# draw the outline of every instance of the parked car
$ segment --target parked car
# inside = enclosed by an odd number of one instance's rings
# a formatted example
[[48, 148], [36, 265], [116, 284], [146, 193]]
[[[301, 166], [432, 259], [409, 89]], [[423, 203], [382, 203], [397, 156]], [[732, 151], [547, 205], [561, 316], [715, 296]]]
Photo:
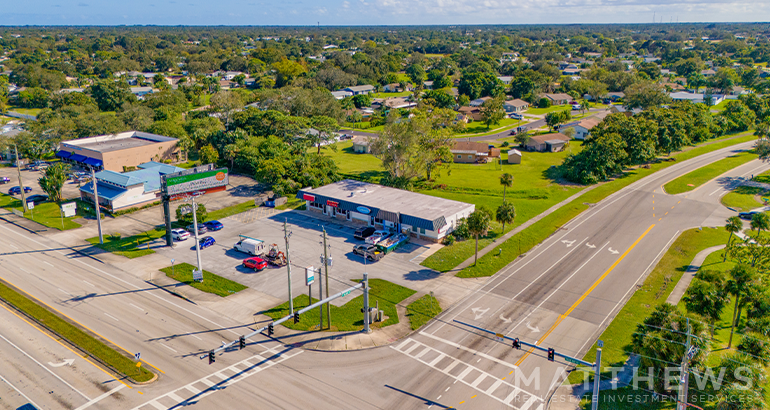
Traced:
[[516, 129], [514, 129], [510, 131], [509, 134], [510, 135], [517, 135], [517, 133], [518, 133]]
[[220, 222], [216, 220], [211, 220], [213, 221], [208, 221], [204, 223], [204, 224], [208, 231], [217, 231], [222, 229], [224, 225]]
[[579, 110], [581, 109], [581, 105], [579, 104], [572, 104], [571, 106], [572, 110]]
[[25, 198], [25, 199], [27, 203], [31, 202], [35, 204], [36, 205], [43, 202], [47, 201], [49, 199], [48, 195], [36, 194]]
[[[200, 223], [197, 227], [198, 229], [198, 234], [206, 233], [209, 231], [208, 230], [205, 224]], [[191, 224], [186, 227], [187, 232], [195, 233], [195, 229], [194, 224]]]
[[353, 253], [364, 257], [370, 261], [378, 261], [385, 255], [376, 245], [368, 244], [360, 244], [353, 247]]
[[513, 113], [509, 115], [509, 118], [519, 120], [523, 120], [523, 115], [518, 113]]
[[214, 238], [210, 236], [202, 237], [199, 241], [199, 245], [201, 249], [204, 249], [209, 247], [215, 244], [216, 242]]
[[381, 241], [389, 236], [390, 236], [390, 232], [385, 230], [376, 230], [372, 235], [367, 238], [366, 239], [366, 243], [374, 245]]
[[749, 212], [742, 212], [738, 214], [739, 218], [747, 220], [751, 220], [753, 216], [754, 215], [760, 213], [759, 211], [753, 211]]
[[173, 240], [178, 241], [182, 241], [186, 240], [191, 236], [189, 232], [183, 229], [179, 228], [175, 229], [172, 229], [171, 233], [172, 237]]
[[6, 177], [0, 177], [0, 184], [5, 184], [10, 182], [10, 178]]
[[253, 258], [248, 258], [243, 261], [243, 266], [249, 269], [253, 269], [255, 271], [260, 271], [266, 268], [269, 262], [259, 257], [251, 257]]
[[241, 240], [234, 245], [233, 248], [238, 251], [246, 253], [254, 256], [261, 255], [265, 254], [265, 246], [264, 241], [258, 239], [241, 236]]
[[[20, 194], [21, 192], [21, 190], [19, 186], [15, 186], [10, 189], [9, 189], [8, 193], [9, 195], [13, 195]], [[28, 187], [24, 187], [24, 192], [27, 193], [31, 192], [32, 190], [32, 188]]]
[[354, 234], [354, 239], [364, 240], [373, 234], [376, 230], [374, 227], [364, 227], [357, 229]]

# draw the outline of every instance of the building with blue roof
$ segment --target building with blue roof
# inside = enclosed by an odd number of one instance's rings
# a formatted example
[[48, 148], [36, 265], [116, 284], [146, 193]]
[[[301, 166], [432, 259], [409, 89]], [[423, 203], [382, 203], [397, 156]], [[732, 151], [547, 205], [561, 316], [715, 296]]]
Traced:
[[156, 161], [178, 161], [180, 157], [180, 152], [177, 146], [178, 140], [175, 138], [149, 133], [137, 131], [128, 131], [120, 133], [65, 141], [60, 143], [56, 156], [63, 161], [87, 168], [110, 170], [120, 172], [136, 167], [140, 164]]
[[[139, 207], [159, 201], [161, 197], [161, 176], [185, 170], [172, 165], [151, 161], [138, 165], [138, 170], [121, 173], [109, 170], [100, 171], [95, 174], [100, 207], [112, 212]], [[93, 203], [93, 181], [80, 188], [81, 199]]]

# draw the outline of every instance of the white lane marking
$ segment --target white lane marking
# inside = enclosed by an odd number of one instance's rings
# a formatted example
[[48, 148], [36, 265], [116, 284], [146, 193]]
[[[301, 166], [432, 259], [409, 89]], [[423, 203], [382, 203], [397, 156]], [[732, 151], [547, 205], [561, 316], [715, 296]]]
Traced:
[[83, 280], [83, 282], [92, 287], [96, 287], [96, 286], [87, 281]]
[[132, 303], [130, 303], [128, 304], [135, 308], [141, 311], [144, 311], [144, 309], [141, 309], [143, 308], [137, 306]]
[[45, 261], [40, 261], [43, 263], [51, 267], [53, 267], [55, 266]]
[[200, 337], [196, 336], [193, 334], [188, 334], [188, 335], [193, 337], [199, 340], [202, 340]]
[[119, 321], [119, 319], [115, 318], [116, 317], [110, 315], [106, 313], [103, 313], [107, 316], [112, 319], [116, 321]]
[[719, 187], [721, 188], [718, 188], [708, 195], [711, 196], [719, 191], [723, 189], [724, 188]]
[[71, 296], [72, 295], [68, 292], [60, 288], [56, 288], [60, 291], [66, 294]]
[[451, 387], [452, 386], [448, 387], [445, 389], [445, 392], [447, 392]]
[[98, 402], [107, 397], [108, 397], [114, 393], [126, 387], [124, 384], [119, 384], [118, 386], [111, 390], [92, 400], [74, 410], [83, 410]]
[[159, 342], [159, 344], [176, 353], [178, 352], [174, 349], [164, 344]]
[[508, 367], [513, 369], [517, 369], [518, 367], [512, 364], [481, 352], [464, 346], [459, 344], [439, 337], [432, 334], [421, 331], [419, 334], [443, 343], [448, 345], [474, 354], [486, 359]]
[[18, 269], [26, 273], [30, 273], [30, 272], [22, 267], [18, 267]]
[[14, 245], [9, 243], [9, 244], [6, 245], [14, 249], [18, 250], [19, 248], [15, 246]]
[[87, 400], [91, 399], [71, 385], [69, 383], [53, 372], [47, 367], [42, 364], [30, 355], [21, 349], [6, 338], [0, 333], [0, 337], [4, 340], [10, 345], [19, 351], [37, 364], [59, 380], [67, 386], [79, 394]]
[[0, 380], [1, 380], [7, 384], [17, 392], [29, 402], [38, 408], [43, 408], [37, 404], [31, 399], [28, 397], [21, 391], [12, 384], [1, 375], [0, 376]]
[[439, 399], [443, 396], [441, 395], [439, 395], [436, 400], [439, 401], [437, 400], [441, 400]]

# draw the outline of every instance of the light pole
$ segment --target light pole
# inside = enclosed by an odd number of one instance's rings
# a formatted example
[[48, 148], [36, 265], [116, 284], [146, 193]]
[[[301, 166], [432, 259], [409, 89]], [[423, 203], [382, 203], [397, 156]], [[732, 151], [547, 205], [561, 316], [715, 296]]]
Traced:
[[25, 197], [24, 187], [21, 174], [21, 170], [19, 160], [19, 155], [17, 146], [15, 143], [13, 144], [15, 153], [16, 163], [18, 174], [19, 183], [21, 199], [23, 205], [23, 209], [24, 213], [28, 212], [28, 209]]

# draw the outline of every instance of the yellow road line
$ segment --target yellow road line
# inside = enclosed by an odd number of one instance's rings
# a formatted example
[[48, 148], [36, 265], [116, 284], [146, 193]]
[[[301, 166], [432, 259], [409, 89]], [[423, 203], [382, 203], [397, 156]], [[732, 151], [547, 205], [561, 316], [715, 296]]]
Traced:
[[[582, 302], [614, 269], [630, 252], [650, 231], [656, 224], [652, 224], [608, 269], [603, 273], [601, 277], [597, 279], [591, 287], [585, 292], [581, 296], [564, 314], [560, 315], [556, 322], [552, 326], [535, 344], [539, 345], [554, 331], [556, 327], [574, 311]], [[534, 350], [534, 348], [530, 348], [524, 356], [517, 361], [514, 365], [518, 367]]]
[[132, 387], [108, 372], [101, 367], [89, 360], [87, 356], [83, 356], [82, 353], [75, 351], [42, 329], [37, 325], [31, 322], [25, 318], [21, 316], [3, 304], [0, 304], [4, 308], [11, 313], [45, 335], [88, 362], [98, 369], [102, 371], [114, 379], [123, 384], [127, 387], [132, 388]]
[[[123, 350], [132, 356], [135, 354], [133, 353], [103, 336], [77, 321], [68, 316], [27, 292], [4, 278], [0, 277], [0, 279], [10, 284], [15, 288], [24, 293], [36, 301], [46, 306], [50, 309], [65, 317], [71, 321], [86, 329], [95, 335], [96, 335]], [[144, 361], [149, 365], [157, 369], [158, 368]]]

